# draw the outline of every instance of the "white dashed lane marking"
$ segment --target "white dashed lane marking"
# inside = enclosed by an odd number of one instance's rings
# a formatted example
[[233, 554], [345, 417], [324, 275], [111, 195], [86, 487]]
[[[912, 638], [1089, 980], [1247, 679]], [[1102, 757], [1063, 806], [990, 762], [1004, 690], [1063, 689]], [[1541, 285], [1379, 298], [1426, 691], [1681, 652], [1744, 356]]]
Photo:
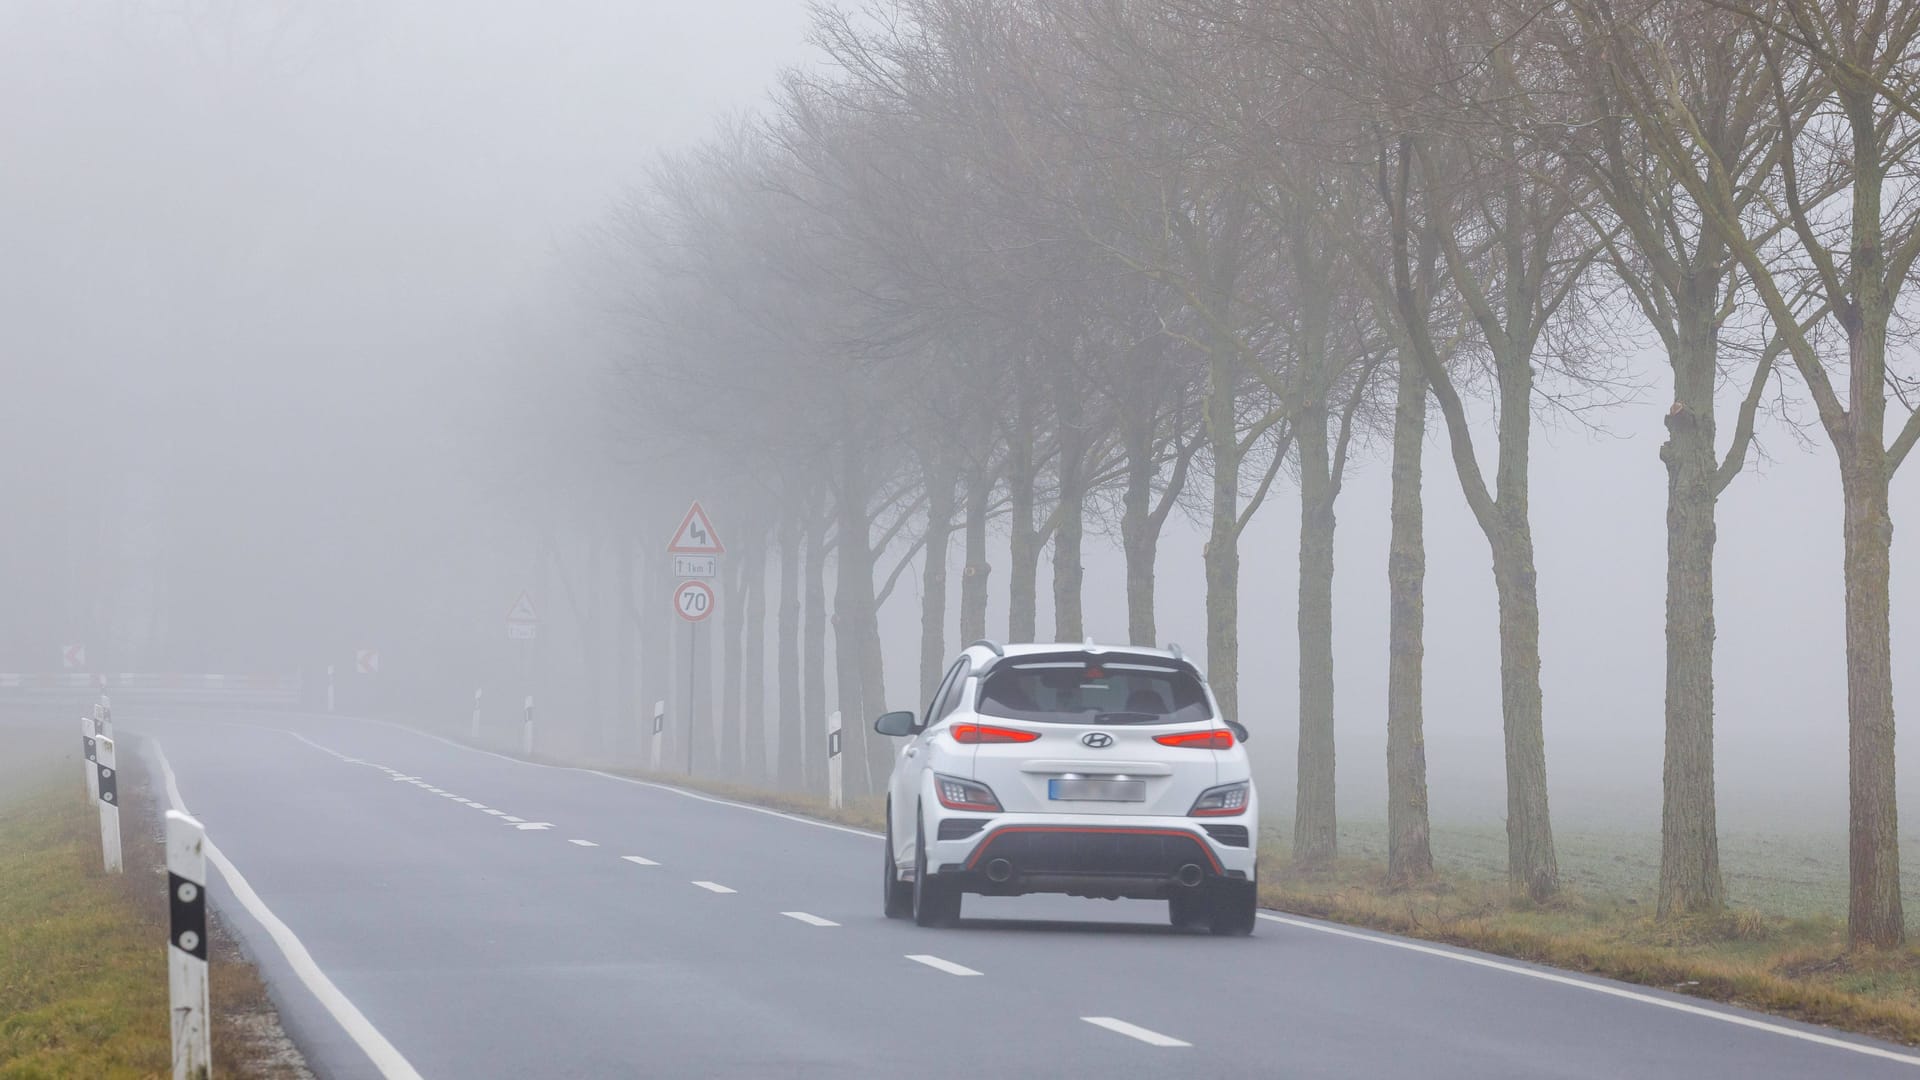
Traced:
[[907, 954], [905, 958], [952, 975], [961, 976], [980, 976], [981, 972], [935, 956], [924, 954]]
[[695, 886], [717, 894], [731, 894], [737, 891], [733, 889], [716, 883], [711, 881], [693, 881], [691, 884]]
[[1111, 1017], [1082, 1017], [1083, 1021], [1157, 1047], [1190, 1047], [1190, 1043]]
[[599, 846], [596, 842], [580, 839], [571, 839], [567, 842], [571, 844], [582, 847], [595, 847]]
[[621, 857], [625, 860], [643, 866], [659, 866], [658, 862], [636, 855], [627, 855]]
[[833, 927], [840, 926], [837, 922], [804, 912], [794, 911], [781, 912], [785, 916], [806, 924], [819, 927]]

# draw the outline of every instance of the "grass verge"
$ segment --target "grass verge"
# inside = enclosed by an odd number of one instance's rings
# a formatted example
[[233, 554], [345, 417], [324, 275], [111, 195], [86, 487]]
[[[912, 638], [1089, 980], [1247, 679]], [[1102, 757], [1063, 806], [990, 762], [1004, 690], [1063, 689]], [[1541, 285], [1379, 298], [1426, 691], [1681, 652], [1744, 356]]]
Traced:
[[[122, 771], [124, 874], [108, 876], [100, 865], [97, 813], [82, 794], [78, 751], [63, 756], [29, 733], [0, 729], [0, 746], [15, 754], [0, 789], [0, 909], [9, 913], [0, 923], [0, 1080], [62, 1080], [75, 1077], [140, 1080], [171, 1076], [164, 855], [154, 794], [136, 768]], [[280, 1028], [259, 977], [218, 924], [213, 928], [211, 994], [215, 1075], [261, 1080], [311, 1077]]]
[[1545, 905], [1511, 897], [1504, 882], [1448, 873], [1410, 889], [1386, 889], [1384, 864], [1368, 860], [1341, 860], [1330, 873], [1300, 874], [1287, 865], [1284, 844], [1272, 837], [1263, 845], [1260, 902], [1269, 908], [1473, 949], [1568, 970], [1594, 974], [1910, 1044], [1920, 1043], [1920, 949], [1848, 952], [1843, 924], [1830, 916], [1791, 918], [1734, 907], [1717, 914], [1658, 920], [1634, 899], [1569, 892]]

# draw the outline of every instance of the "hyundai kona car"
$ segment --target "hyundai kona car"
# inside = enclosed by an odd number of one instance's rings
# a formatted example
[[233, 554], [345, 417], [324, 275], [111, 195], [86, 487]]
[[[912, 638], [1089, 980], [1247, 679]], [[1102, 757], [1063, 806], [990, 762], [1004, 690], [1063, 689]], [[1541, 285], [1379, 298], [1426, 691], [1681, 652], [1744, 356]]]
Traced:
[[889, 782], [883, 878], [885, 913], [931, 927], [957, 921], [964, 894], [1007, 896], [1046, 892], [1093, 898], [1165, 899], [1173, 924], [1223, 935], [1247, 935], [1255, 926], [1257, 807], [1242, 726], [1222, 714], [1200, 671], [1173, 646], [1168, 649], [980, 642], [966, 648], [947, 673], [924, 715], [896, 711], [877, 718], [876, 731], [902, 740]]

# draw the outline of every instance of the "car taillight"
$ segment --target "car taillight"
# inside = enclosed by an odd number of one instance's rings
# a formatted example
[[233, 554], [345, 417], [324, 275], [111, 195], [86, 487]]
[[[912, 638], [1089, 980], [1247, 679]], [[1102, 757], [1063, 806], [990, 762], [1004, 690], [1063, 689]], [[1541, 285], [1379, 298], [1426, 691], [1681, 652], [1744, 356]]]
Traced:
[[952, 810], [1000, 812], [1002, 808], [993, 792], [985, 785], [975, 781], [935, 773], [936, 794], [943, 806]]
[[950, 730], [953, 737], [957, 742], [964, 744], [1016, 743], [1026, 743], [1034, 741], [1040, 737], [1037, 732], [972, 723], [960, 723], [952, 726]]
[[1155, 741], [1163, 746], [1203, 749], [1230, 749], [1234, 744], [1234, 737], [1230, 729], [1221, 728], [1202, 731], [1180, 733], [1156, 736]]
[[1190, 816], [1234, 816], [1243, 813], [1248, 806], [1249, 786], [1247, 780], [1211, 788], [1201, 794], [1189, 812]]

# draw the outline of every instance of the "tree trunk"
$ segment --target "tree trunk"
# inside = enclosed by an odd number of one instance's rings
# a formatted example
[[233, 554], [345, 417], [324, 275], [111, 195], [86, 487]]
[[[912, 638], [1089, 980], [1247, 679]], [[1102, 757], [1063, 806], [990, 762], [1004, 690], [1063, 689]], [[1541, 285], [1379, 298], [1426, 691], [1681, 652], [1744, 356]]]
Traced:
[[862, 732], [868, 709], [863, 699], [862, 668], [864, 617], [861, 607], [859, 583], [865, 581], [871, 589], [871, 560], [862, 451], [850, 440], [841, 453], [841, 478], [837, 509], [835, 565], [836, 586], [833, 619], [837, 687], [835, 707], [842, 714], [843, 728], [842, 746], [844, 782], [849, 793], [859, 791], [864, 780]]
[[1040, 552], [1035, 521], [1035, 475], [1033, 435], [1030, 419], [1022, 405], [1020, 425], [1010, 444], [1008, 476], [1010, 512], [1009, 642], [1033, 642], [1037, 633], [1037, 566]]
[[929, 468], [928, 488], [929, 505], [922, 577], [920, 652], [920, 701], [930, 701], [944, 674], [946, 662], [945, 627], [947, 588], [947, 566], [954, 509], [954, 480], [941, 466]]
[[754, 522], [749, 543], [744, 551], [746, 599], [743, 702], [742, 706], [743, 774], [748, 783], [759, 784], [767, 779], [766, 667], [765, 662], [766, 619], [766, 528], [763, 519]]
[[1660, 453], [1668, 475], [1665, 742], [1661, 863], [1657, 899], [1658, 917], [1720, 909], [1725, 897], [1718, 857], [1713, 734], [1713, 654], [1715, 634], [1713, 572], [1717, 462], [1713, 395], [1717, 369], [1710, 310], [1697, 312], [1681, 328], [1678, 354], [1673, 357], [1675, 403], [1665, 422], [1670, 436]]
[[1416, 363], [1404, 357], [1399, 366], [1391, 477], [1390, 546], [1388, 562], [1389, 594], [1389, 657], [1387, 687], [1387, 761], [1388, 887], [1398, 888], [1433, 876], [1423, 727], [1424, 589], [1425, 560], [1423, 527], [1422, 468], [1426, 412], [1426, 379]]
[[800, 552], [802, 530], [798, 506], [789, 503], [782, 516], [779, 535], [780, 557], [779, 567], [780, 593], [776, 618], [777, 658], [776, 714], [778, 727], [776, 780], [779, 790], [798, 791], [803, 781], [801, 749], [804, 735], [804, 713], [801, 706], [800, 668]]
[[612, 555], [616, 564], [616, 587], [618, 600], [612, 613], [615, 628], [614, 639], [615, 706], [612, 710], [615, 722], [615, 738], [609, 747], [610, 756], [628, 757], [643, 750], [645, 744], [636, 734], [644, 728], [639, 718], [648, 714], [637, 699], [637, 654], [635, 646], [635, 626], [629, 610], [634, 603], [635, 574], [634, 561], [636, 553], [622, 525], [614, 523]]
[[1295, 442], [1299, 449], [1301, 513], [1297, 618], [1299, 658], [1299, 724], [1296, 803], [1292, 860], [1302, 870], [1329, 870], [1336, 855], [1335, 748], [1332, 654], [1332, 594], [1334, 567], [1334, 492], [1328, 443], [1328, 416], [1323, 402], [1301, 409]]
[[1151, 429], [1129, 430], [1125, 438], [1126, 472], [1121, 525], [1122, 543], [1126, 566], [1126, 590], [1130, 645], [1152, 647], [1157, 639], [1155, 613], [1155, 564], [1158, 536], [1152, 517], [1152, 486], [1155, 470]]
[[825, 759], [827, 708], [827, 668], [828, 606], [825, 580], [828, 557], [827, 529], [829, 520], [826, 508], [807, 505], [806, 546], [803, 586], [804, 596], [802, 670], [802, 732], [798, 748], [805, 790], [823, 794], [826, 789]]
[[1530, 526], [1523, 520], [1510, 526], [1494, 543], [1494, 564], [1500, 624], [1501, 683], [1506, 763], [1510, 885], [1540, 902], [1552, 897], [1559, 889], [1557, 862], [1550, 824], [1544, 750], [1542, 693], [1540, 681], [1538, 596]]
[[1863, 438], [1843, 454], [1846, 644], [1848, 675], [1850, 839], [1849, 945], [1897, 946], [1905, 941], [1903, 908], [1900, 890], [1896, 789], [1895, 738], [1889, 622], [1890, 549], [1892, 537], [1885, 455], [1877, 430], [1870, 442]]
[[1081, 642], [1085, 636], [1082, 596], [1083, 577], [1082, 550], [1084, 531], [1084, 500], [1086, 437], [1080, 422], [1079, 396], [1070, 388], [1056, 395], [1056, 411], [1059, 417], [1058, 522], [1052, 538], [1052, 585], [1055, 625], [1054, 640], [1062, 642]]
[[964, 644], [984, 639], [987, 635], [987, 614], [991, 566], [987, 560], [987, 521], [995, 478], [991, 471], [983, 467], [972, 479], [967, 494], [965, 530], [965, 564], [961, 586], [960, 639]]
[[1236, 409], [1235, 359], [1231, 342], [1216, 342], [1211, 352], [1205, 416], [1213, 464], [1210, 537], [1204, 550], [1207, 621], [1207, 662], [1209, 681], [1224, 715], [1228, 719], [1241, 720], [1237, 696], [1238, 651], [1237, 624], [1238, 548], [1238, 473], [1240, 462]]
[[740, 773], [742, 757], [742, 718], [743, 646], [747, 619], [746, 606], [746, 578], [743, 558], [736, 556], [731, 562], [720, 601], [724, 608], [720, 628], [723, 635], [721, 673], [721, 717], [718, 767], [715, 775], [735, 777]]

